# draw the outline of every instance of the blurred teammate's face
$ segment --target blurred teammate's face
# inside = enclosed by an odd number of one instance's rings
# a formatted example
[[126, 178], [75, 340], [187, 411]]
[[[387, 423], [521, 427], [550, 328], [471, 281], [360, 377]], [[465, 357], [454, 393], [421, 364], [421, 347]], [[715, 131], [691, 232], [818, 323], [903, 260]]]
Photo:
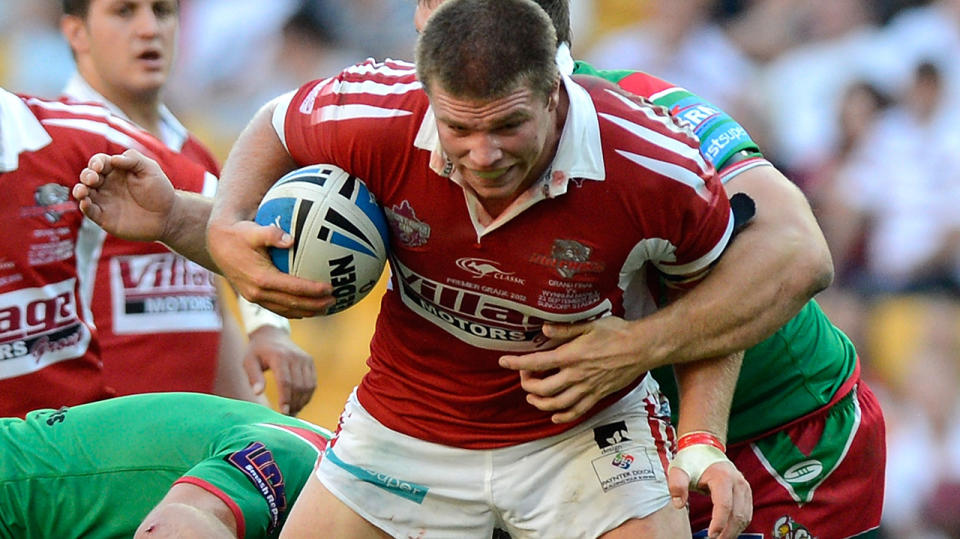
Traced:
[[85, 20], [68, 16], [64, 18], [63, 29], [75, 52], [80, 72], [95, 88], [108, 96], [117, 92], [135, 95], [157, 93], [166, 82], [174, 58], [178, 28], [178, 0], [92, 0]]
[[557, 110], [559, 101], [559, 89], [555, 89], [547, 100], [524, 84], [504, 97], [488, 101], [460, 98], [445, 92], [434, 83], [429, 95], [436, 116], [440, 144], [465, 183], [472, 189], [491, 215], [496, 216], [540, 177], [553, 158], [555, 144], [559, 135]]

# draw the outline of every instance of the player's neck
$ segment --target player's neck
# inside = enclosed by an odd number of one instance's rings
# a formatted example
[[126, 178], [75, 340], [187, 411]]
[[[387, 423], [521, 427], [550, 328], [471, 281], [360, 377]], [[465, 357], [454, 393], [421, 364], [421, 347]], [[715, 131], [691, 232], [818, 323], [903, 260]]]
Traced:
[[108, 85], [93, 77], [84, 77], [88, 84], [107, 101], [119, 109], [130, 121], [154, 135], [159, 137], [161, 128], [160, 105], [160, 90], [151, 91], [131, 92], [124, 89]]
[[139, 96], [123, 95], [107, 98], [114, 104], [134, 123], [157, 137], [161, 135], [161, 125], [159, 93], [152, 96]]

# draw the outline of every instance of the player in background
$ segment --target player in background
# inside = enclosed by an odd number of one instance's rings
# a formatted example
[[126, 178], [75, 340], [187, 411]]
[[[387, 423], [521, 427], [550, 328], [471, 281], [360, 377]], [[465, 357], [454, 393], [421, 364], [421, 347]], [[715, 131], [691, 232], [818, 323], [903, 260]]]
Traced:
[[[699, 135], [702, 154], [717, 168], [730, 196], [743, 191], [757, 203], [757, 214], [751, 225], [741, 232], [701, 286], [671, 306], [645, 319], [652, 324], [649, 335], [658, 339], [645, 349], [658, 362], [688, 361], [747, 348], [731, 408], [727, 454], [750, 481], [754, 498], [753, 520], [746, 531], [766, 535], [807, 532], [816, 537], [868, 537], [876, 534], [882, 510], [885, 462], [884, 420], [879, 404], [860, 374], [859, 360], [851, 341], [830, 321], [811, 297], [829, 284], [832, 268], [825, 241], [807, 202], [798, 189], [766, 160], [745, 130], [721, 110], [688, 91], [641, 71], [598, 71], [585, 62], [573, 61], [568, 52], [571, 39], [568, 0], [535, 0], [549, 13], [559, 37], [558, 65], [574, 73], [598, 75], [667, 109]], [[675, 419], [680, 402], [671, 368], [662, 366], [653, 373], [671, 402]], [[705, 530], [710, 518], [710, 503], [704, 496], [691, 498], [691, 520], [695, 531]], [[419, 0], [414, 21], [419, 31], [442, 0]], [[550, 357], [516, 364], [537, 370], [555, 367]], [[729, 304], [726, 317], [707, 316], [703, 305]]]
[[106, 384], [101, 367], [100, 346], [91, 317], [89, 294], [96, 268], [91, 264], [101, 236], [97, 226], [83, 218], [75, 201], [70, 199], [70, 190], [91, 155], [98, 152], [121, 152], [132, 147], [157, 159], [169, 175], [177, 177], [187, 185], [201, 185], [211, 175], [201, 167], [169, 150], [157, 139], [99, 105], [66, 103], [15, 95], [0, 88], [0, 177], [7, 188], [0, 204], [0, 286], [0, 416], [20, 416], [36, 408], [78, 404], [115, 396]]
[[332, 434], [324, 428], [280, 414], [261, 405], [204, 394], [176, 392], [127, 396], [77, 406], [37, 410], [21, 418], [0, 418], [0, 508], [0, 539], [21, 539], [101, 537], [163, 538], [167, 537], [228, 538], [275, 538]]
[[[295, 414], [308, 402], [317, 382], [312, 358], [290, 340], [288, 320], [239, 298], [240, 310], [249, 341], [246, 345], [237, 323], [218, 297], [227, 287], [210, 272], [156, 243], [131, 242], [103, 234], [101, 247], [93, 252], [91, 263], [98, 268], [91, 299], [94, 320], [99, 331], [106, 382], [118, 395], [157, 391], [196, 391], [265, 402], [262, 369], [274, 370], [281, 412]], [[219, 166], [210, 151], [191, 135], [160, 100], [173, 63], [179, 24], [179, 0], [62, 0], [61, 31], [69, 42], [78, 69], [63, 91], [66, 99], [97, 102], [153, 134], [173, 150], [203, 166], [213, 175], [219, 175]], [[217, 182], [191, 185], [172, 175], [178, 187], [212, 196]]]

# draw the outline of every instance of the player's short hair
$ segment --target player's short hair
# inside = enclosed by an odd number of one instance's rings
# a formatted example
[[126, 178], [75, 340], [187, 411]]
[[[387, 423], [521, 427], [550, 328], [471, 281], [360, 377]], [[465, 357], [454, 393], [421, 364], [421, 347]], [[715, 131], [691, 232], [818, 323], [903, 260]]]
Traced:
[[535, 0], [544, 10], [548, 15], [553, 23], [556, 32], [557, 42], [562, 43], [572, 44], [569, 0]]
[[[86, 18], [89, 11], [90, 5], [92, 0], [61, 0], [62, 8], [62, 13], [66, 15], [70, 15], [82, 18]], [[175, 0], [179, 8], [180, 0]]]
[[62, 0], [62, 12], [66, 15], [71, 15], [83, 18], [86, 17], [90, 4], [90, 0]]
[[559, 74], [555, 60], [557, 41], [553, 25], [544, 10], [531, 0], [447, 0], [433, 13], [418, 40], [416, 50], [416, 62], [418, 78], [429, 93], [432, 84], [457, 97], [481, 99], [497, 99], [516, 89], [519, 84], [528, 84], [532, 90], [546, 98], [555, 89]]

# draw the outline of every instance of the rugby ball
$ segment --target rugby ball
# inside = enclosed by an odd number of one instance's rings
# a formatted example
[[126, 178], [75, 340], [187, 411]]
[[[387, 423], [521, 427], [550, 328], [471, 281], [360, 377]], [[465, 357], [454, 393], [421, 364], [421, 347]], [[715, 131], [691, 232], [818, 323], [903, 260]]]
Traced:
[[255, 220], [258, 224], [277, 226], [292, 235], [294, 242], [290, 249], [269, 248], [274, 265], [283, 272], [305, 278], [331, 284], [336, 302], [326, 314], [339, 312], [357, 303], [375, 287], [384, 269], [388, 254], [388, 227], [382, 210], [362, 180], [333, 165], [322, 164], [309, 166], [287, 173], [267, 191], [259, 206]]

